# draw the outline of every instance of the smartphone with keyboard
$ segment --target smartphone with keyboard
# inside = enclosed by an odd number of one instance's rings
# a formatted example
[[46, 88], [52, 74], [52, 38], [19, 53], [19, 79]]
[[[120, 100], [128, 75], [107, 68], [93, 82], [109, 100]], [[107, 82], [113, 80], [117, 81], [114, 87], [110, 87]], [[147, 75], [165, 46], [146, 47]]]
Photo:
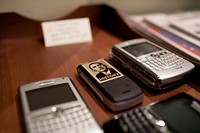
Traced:
[[55, 78], [44, 80], [38, 81], [20, 86], [19, 91], [19, 96], [25, 124], [26, 130], [29, 133], [48, 133], [52, 132], [57, 133], [61, 133], [65, 132], [70, 133], [103, 133], [102, 130], [95, 119], [87, 106], [78, 92], [73, 83], [68, 77], [58, 77], [60, 78]]
[[200, 119], [200, 101], [187, 94], [182, 92], [170, 97], [151, 104], [144, 107], [138, 108], [134, 110], [129, 111], [119, 116], [116, 116], [112, 119], [103, 124], [103, 128], [105, 132], [106, 133], [190, 133], [199, 133], [200, 131], [200, 125], [199, 127]]
[[157, 90], [164, 89], [168, 88], [174, 85], [182, 79], [183, 79], [188, 76], [188, 74], [192, 72], [192, 71], [195, 67], [192, 63], [184, 59], [178, 55], [154, 43], [153, 42], [143, 38], [138, 38], [140, 39], [134, 39], [130, 40], [114, 45], [111, 50], [111, 54], [114, 59], [115, 59], [126, 68], [134, 75], [150, 87]]

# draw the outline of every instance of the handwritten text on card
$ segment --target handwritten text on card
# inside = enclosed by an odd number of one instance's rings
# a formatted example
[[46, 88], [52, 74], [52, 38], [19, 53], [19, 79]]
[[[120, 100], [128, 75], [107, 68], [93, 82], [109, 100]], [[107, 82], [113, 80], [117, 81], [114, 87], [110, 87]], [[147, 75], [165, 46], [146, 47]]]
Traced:
[[79, 18], [77, 19], [72, 19], [55, 21], [45, 22], [42, 23], [43, 34], [44, 36], [45, 46], [47, 47], [61, 45], [71, 44], [87, 42], [92, 41], [92, 35], [91, 30], [90, 23], [88, 18]]

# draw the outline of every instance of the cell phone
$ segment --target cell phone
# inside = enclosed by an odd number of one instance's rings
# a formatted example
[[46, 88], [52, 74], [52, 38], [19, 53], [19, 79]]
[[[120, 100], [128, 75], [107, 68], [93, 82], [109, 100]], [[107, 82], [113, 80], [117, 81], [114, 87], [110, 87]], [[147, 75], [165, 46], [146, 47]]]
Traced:
[[183, 92], [178, 94], [177, 94], [167, 98], [151, 104], [144, 107], [138, 108], [134, 110], [129, 111], [119, 116], [116, 116], [112, 119], [108, 121], [103, 124], [103, 128], [105, 133], [200, 133], [200, 125], [199, 127], [200, 119], [200, 101], [187, 94]]
[[72, 81], [67, 77], [59, 77], [30, 83], [20, 86], [19, 91], [19, 96], [22, 109], [23, 113], [25, 126], [28, 133], [37, 133], [54, 132], [58, 133], [62, 132], [73, 133], [91, 133], [89, 132], [96, 133], [103, 133], [101, 128], [93, 116], [91, 112], [81, 97], [74, 85]]
[[138, 38], [140, 39], [134, 39], [130, 40], [117, 44], [112, 47], [111, 52], [112, 57], [118, 61], [119, 62], [134, 75], [137, 77], [147, 85], [152, 88], [157, 90], [161, 89], [165, 89], [177, 84], [178, 82], [183, 81], [180, 79], [185, 79], [185, 78], [195, 67], [192, 63], [184, 59], [178, 55], [169, 51], [162, 47], [148, 40], [143, 38]]
[[77, 71], [79, 75], [90, 87], [93, 91], [106, 106], [107, 107], [112, 111], [121, 111], [127, 109], [136, 105], [142, 102], [143, 96], [143, 90], [133, 81], [123, 74], [110, 64], [107, 60], [103, 59], [101, 59], [94, 61], [90, 62], [86, 62], [81, 64], [77, 67]]

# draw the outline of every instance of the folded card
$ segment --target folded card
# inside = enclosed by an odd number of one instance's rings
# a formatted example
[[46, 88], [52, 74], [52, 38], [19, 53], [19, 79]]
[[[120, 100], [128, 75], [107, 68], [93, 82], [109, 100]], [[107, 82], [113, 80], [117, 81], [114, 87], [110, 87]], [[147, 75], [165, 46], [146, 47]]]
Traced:
[[44, 39], [45, 45], [47, 47], [62, 45], [71, 44], [75, 44], [79, 43], [88, 42], [92, 41], [92, 35], [90, 23], [89, 18], [77, 18], [75, 19], [71, 19], [54, 21], [42, 22], [42, 27]]

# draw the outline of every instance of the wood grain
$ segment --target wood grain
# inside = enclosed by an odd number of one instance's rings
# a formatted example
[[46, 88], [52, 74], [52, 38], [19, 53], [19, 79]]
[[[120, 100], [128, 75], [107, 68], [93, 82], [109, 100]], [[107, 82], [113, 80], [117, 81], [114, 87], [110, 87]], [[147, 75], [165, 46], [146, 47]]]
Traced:
[[[123, 31], [123, 27], [124, 29], [128, 28], [122, 24], [119, 28], [122, 30], [111, 30], [115, 27], [109, 27], [109, 24], [104, 24], [111, 21], [109, 17], [103, 17], [105, 10], [101, 9], [108, 7], [97, 6], [81, 7], [71, 14], [61, 19], [67, 18], [82, 17], [88, 16], [90, 18], [92, 27], [93, 41], [89, 43], [85, 43], [73, 45], [69, 45], [45, 48], [43, 43], [43, 39], [41, 29], [41, 22], [38, 22], [24, 18], [14, 13], [8, 13], [0, 14], [0, 78], [1, 76], [0, 85], [0, 122], [1, 120], [0, 129], [0, 133], [19, 133], [23, 131], [23, 125], [21, 119], [22, 118], [18, 104], [18, 97], [17, 92], [20, 85], [30, 82], [56, 77], [68, 76], [73, 80], [77, 88], [99, 123], [102, 126], [104, 122], [108, 120], [117, 114], [120, 114], [124, 112], [115, 113], [110, 111], [102, 105], [88, 89], [88, 87], [81, 81], [77, 75], [76, 68], [80, 63], [95, 60], [101, 58], [109, 58], [109, 51], [113, 45], [126, 39], [139, 37], [139, 35], [132, 33], [126, 36]], [[126, 71], [122, 70], [135, 81], [144, 88], [145, 95], [142, 104], [135, 107], [143, 106], [153, 102], [167, 97], [180, 92], [185, 92], [199, 99], [200, 99], [199, 92], [199, 84], [190, 79], [175, 88], [162, 92], [151, 91], [144, 87], [141, 82], [134, 77], [130, 75]], [[196, 79], [195, 74], [192, 79]]]

